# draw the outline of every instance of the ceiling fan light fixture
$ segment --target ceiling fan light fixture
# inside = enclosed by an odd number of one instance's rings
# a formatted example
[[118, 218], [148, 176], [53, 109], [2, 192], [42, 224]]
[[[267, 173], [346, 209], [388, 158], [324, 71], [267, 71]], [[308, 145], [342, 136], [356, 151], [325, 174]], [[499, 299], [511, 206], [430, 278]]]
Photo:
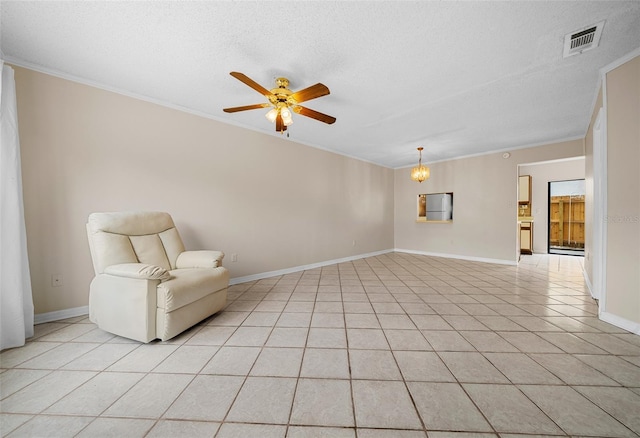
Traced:
[[417, 149], [419, 152], [419, 161], [418, 166], [413, 168], [411, 172], [411, 179], [420, 183], [424, 181], [430, 177], [430, 171], [429, 167], [422, 165], [421, 160], [423, 147], [418, 147]]
[[271, 123], [275, 123], [278, 113], [278, 109], [276, 108], [272, 108], [270, 111], [265, 114], [265, 116]]
[[293, 123], [291, 111], [287, 107], [283, 107], [280, 112], [283, 120], [284, 125], [287, 126], [291, 125]]

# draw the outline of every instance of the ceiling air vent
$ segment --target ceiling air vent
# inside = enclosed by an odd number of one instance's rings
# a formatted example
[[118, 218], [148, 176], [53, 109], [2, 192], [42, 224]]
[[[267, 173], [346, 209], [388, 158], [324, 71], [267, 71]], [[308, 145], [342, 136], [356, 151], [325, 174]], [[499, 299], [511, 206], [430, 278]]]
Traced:
[[565, 58], [582, 53], [597, 47], [599, 43], [602, 31], [605, 21], [600, 22], [586, 27], [566, 35], [565, 34], [563, 58]]

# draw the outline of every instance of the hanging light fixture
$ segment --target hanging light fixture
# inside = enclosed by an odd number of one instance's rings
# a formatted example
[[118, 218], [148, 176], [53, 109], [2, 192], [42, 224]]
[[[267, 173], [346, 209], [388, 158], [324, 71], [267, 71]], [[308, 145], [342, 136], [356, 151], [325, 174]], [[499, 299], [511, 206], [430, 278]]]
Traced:
[[419, 160], [418, 166], [413, 168], [411, 172], [411, 179], [420, 183], [429, 178], [430, 176], [430, 171], [429, 167], [422, 165], [421, 161], [422, 157], [422, 153], [423, 147], [418, 147], [417, 149], [420, 155]]
[[283, 126], [290, 126], [293, 122], [291, 110], [286, 106], [280, 105], [273, 108], [264, 115], [271, 123], [275, 123], [277, 117], [279, 113], [282, 118]]

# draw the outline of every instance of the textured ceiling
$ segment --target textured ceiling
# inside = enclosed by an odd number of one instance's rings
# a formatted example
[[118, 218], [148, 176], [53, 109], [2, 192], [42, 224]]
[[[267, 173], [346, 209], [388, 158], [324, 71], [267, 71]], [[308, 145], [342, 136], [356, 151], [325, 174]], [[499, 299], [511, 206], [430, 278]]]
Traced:
[[[331, 95], [306, 102], [305, 106], [338, 118], [331, 126], [295, 114], [289, 130], [291, 140], [395, 168], [416, 164], [418, 146], [425, 146], [424, 161], [428, 162], [579, 137], [586, 133], [600, 69], [640, 46], [640, 1], [433, 2], [429, 1], [321, 2], [214, 1], [204, 2], [33, 2], [1, 0], [1, 47], [5, 61], [195, 112], [217, 120], [276, 135], [273, 125], [266, 120], [263, 109], [231, 114], [224, 113], [221, 108], [261, 103], [264, 97], [229, 75], [230, 71], [240, 71], [267, 88], [274, 88], [274, 78], [285, 75], [294, 91], [321, 81], [331, 89]], [[606, 19], [599, 48], [566, 59], [562, 57], [564, 35]]]

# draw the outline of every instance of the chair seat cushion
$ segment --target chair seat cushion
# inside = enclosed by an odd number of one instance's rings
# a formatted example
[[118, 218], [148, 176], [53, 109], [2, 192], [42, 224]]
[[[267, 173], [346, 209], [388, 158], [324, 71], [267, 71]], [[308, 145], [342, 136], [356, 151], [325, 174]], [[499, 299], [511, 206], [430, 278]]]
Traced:
[[204, 269], [200, 268], [190, 269], [178, 269], [170, 271], [171, 279], [160, 283], [157, 288], [157, 307], [163, 309], [167, 313], [185, 306], [219, 290], [224, 289], [228, 286], [229, 277], [227, 269], [223, 267]]

